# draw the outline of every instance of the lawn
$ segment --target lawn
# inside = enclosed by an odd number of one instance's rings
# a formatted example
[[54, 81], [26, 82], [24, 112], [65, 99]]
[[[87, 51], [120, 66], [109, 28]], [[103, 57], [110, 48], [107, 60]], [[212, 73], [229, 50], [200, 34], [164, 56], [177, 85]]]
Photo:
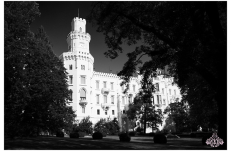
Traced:
[[41, 137], [14, 139], [15, 140], [5, 139], [4, 142], [4, 149], [13, 150], [61, 150], [86, 149], [90, 150], [99, 149], [105, 149], [114, 150], [112, 149], [121, 150], [119, 149], [128, 150], [134, 150], [132, 149], [144, 150], [146, 149], [151, 150], [155, 149], [156, 150], [182, 150], [180, 149], [187, 150], [203, 149], [201, 150], [209, 149], [213, 149], [209, 146], [201, 144], [201, 138], [172, 138], [168, 139], [168, 140], [167, 144], [154, 144], [152, 138], [154, 137], [147, 137], [149, 136], [141, 137], [131, 137], [131, 142], [127, 143], [128, 142], [120, 142], [118, 136], [109, 136], [105, 137], [101, 140], [93, 140], [91, 136], [87, 136], [83, 138], [75, 139], [71, 139], [67, 137], [63, 138], [54, 137], [40, 136]]

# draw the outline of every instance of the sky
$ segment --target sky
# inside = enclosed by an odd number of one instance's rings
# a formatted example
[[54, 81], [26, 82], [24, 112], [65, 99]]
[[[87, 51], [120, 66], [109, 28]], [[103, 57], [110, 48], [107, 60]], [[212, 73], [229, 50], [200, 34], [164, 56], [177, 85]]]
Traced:
[[[91, 2], [87, 1], [84, 2], [80, 1], [63, 2], [59, 1], [49, 1], [51, 2], [45, 1], [38, 1], [39, 8], [41, 15], [35, 19], [31, 26], [31, 31], [36, 32], [40, 26], [43, 26], [46, 32], [49, 37], [49, 39], [53, 46], [53, 50], [56, 55], [59, 56], [64, 52], [67, 52], [67, 47], [66, 36], [70, 33], [71, 29], [71, 22], [74, 17], [78, 17], [78, 8], [79, 10], [79, 17], [85, 19], [90, 14], [91, 8]], [[95, 71], [102, 72], [112, 73], [116, 74], [118, 72], [122, 70], [124, 64], [128, 59], [126, 53], [131, 51], [135, 49], [135, 46], [128, 46], [124, 45], [123, 47], [125, 51], [124, 53], [120, 54], [118, 58], [114, 59], [106, 58], [103, 53], [109, 49], [105, 43], [105, 39], [103, 34], [96, 31], [98, 26], [93, 26], [92, 23], [87, 22], [86, 27], [86, 32], [90, 34], [91, 36], [90, 48], [90, 52], [94, 58], [94, 65]]]

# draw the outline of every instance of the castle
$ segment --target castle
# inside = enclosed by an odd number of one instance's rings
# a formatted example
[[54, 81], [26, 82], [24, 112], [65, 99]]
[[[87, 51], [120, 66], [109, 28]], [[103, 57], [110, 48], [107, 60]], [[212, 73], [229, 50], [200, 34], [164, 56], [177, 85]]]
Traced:
[[[69, 105], [73, 108], [77, 115], [76, 119], [77, 123], [81, 121], [84, 117], [90, 116], [90, 119], [94, 125], [101, 118], [108, 118], [112, 119], [117, 118], [121, 127], [123, 127], [123, 117], [126, 117], [124, 113], [128, 108], [128, 104], [133, 101], [134, 98], [139, 91], [140, 85], [141, 76], [136, 77], [132, 77], [129, 86], [129, 90], [125, 95], [123, 92], [126, 87], [121, 87], [120, 84], [123, 81], [117, 75], [110, 73], [106, 73], [98, 72], [94, 71], [94, 58], [89, 51], [89, 44], [91, 40], [90, 34], [86, 33], [86, 20], [81, 18], [76, 17], [72, 20], [71, 25], [71, 32], [68, 34], [67, 39], [68, 51], [61, 54], [60, 57], [64, 64], [64, 66], [67, 70], [68, 74], [69, 88], [72, 93], [72, 100]], [[174, 78], [165, 78], [161, 74], [152, 80], [157, 86], [157, 92], [153, 93], [153, 104], [158, 104], [160, 109], [164, 110], [168, 104], [176, 100], [176, 98], [181, 98], [179, 88], [175, 85], [172, 84]], [[147, 132], [150, 131], [147, 127]], [[164, 127], [162, 125], [160, 128]]]

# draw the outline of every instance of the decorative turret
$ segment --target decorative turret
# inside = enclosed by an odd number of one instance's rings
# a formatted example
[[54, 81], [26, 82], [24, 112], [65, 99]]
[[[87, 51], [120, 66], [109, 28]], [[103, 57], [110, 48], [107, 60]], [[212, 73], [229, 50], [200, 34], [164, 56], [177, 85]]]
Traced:
[[72, 31], [68, 34], [67, 38], [68, 50], [70, 52], [74, 52], [79, 51], [89, 53], [89, 45], [91, 38], [90, 34], [86, 33], [86, 20], [81, 18], [76, 17], [74, 18], [73, 19], [71, 23], [72, 29]]

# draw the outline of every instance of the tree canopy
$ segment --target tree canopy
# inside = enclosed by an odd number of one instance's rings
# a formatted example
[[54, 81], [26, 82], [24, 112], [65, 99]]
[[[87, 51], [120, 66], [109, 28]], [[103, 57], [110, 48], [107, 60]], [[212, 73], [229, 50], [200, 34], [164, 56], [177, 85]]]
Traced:
[[[130, 45], [142, 42], [135, 50], [127, 54], [128, 59], [123, 68], [117, 75], [121, 76], [125, 83], [129, 82], [130, 78], [138, 69], [144, 77], [155, 76], [156, 68], [164, 68], [164, 66], [168, 66], [170, 76], [174, 77], [174, 82], [178, 84], [181, 89], [181, 93], [183, 97], [190, 105], [197, 102], [194, 100], [205, 102], [214, 100], [218, 108], [218, 115], [224, 118], [219, 118], [219, 128], [218, 132], [221, 138], [226, 140], [227, 120], [227, 34], [227, 2], [95, 2], [90, 15], [89, 20], [98, 25], [97, 31], [102, 32], [105, 36], [105, 41], [109, 49], [105, 54], [106, 57], [115, 58], [124, 51], [122, 45], [126, 44]], [[196, 89], [206, 91], [206, 94], [210, 93], [209, 98], [202, 93], [195, 93]], [[143, 63], [140, 58], [145, 55], [151, 58], [151, 59]]]
[[4, 48], [4, 63], [5, 71], [4, 73], [5, 87], [4, 91], [5, 101], [4, 107], [5, 111], [5, 134], [9, 136], [24, 136], [37, 135], [42, 131], [54, 131], [65, 128], [73, 122], [75, 116], [72, 108], [67, 106], [68, 100], [71, 100], [68, 89], [66, 71], [61, 61], [54, 53], [48, 37], [43, 27], [39, 28], [38, 32], [34, 34], [34, 33], [30, 31], [30, 25], [35, 18], [40, 14], [38, 6], [35, 2], [4, 2], [5, 14], [4, 23], [5, 21]]

